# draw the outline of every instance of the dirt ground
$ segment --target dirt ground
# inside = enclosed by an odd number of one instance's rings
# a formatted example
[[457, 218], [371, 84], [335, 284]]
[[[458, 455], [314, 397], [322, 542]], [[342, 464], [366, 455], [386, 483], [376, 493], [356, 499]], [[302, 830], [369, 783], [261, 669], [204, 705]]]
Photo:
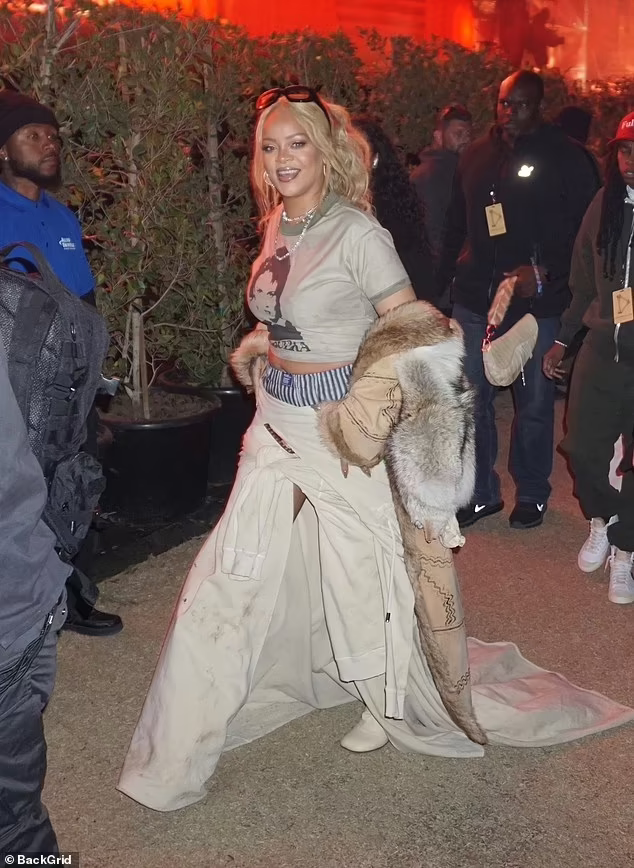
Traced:
[[[224, 755], [206, 801], [172, 814], [158, 814], [140, 806], [114, 790], [118, 772], [140, 709], [181, 582], [201, 542], [193, 540], [102, 583], [102, 606], [123, 616], [126, 629], [116, 638], [97, 640], [64, 633], [60, 643], [58, 685], [46, 719], [50, 764], [45, 795], [63, 850], [80, 851], [82, 868], [221, 868], [580, 868], [631, 868], [634, 864], [634, 725], [558, 748], [524, 750], [489, 747], [484, 759], [451, 760], [400, 754], [390, 747], [368, 755], [352, 755], [338, 747], [338, 740], [358, 718], [356, 704], [307, 716], [254, 743]], [[615, 606], [607, 601], [607, 579], [601, 571], [588, 577], [577, 570], [576, 555], [587, 529], [571, 493], [571, 483], [562, 460], [557, 457], [553, 495], [543, 527], [532, 531], [511, 531], [507, 524], [513, 496], [503, 454], [500, 461], [508, 510], [468, 530], [467, 546], [458, 556], [470, 634], [485, 640], [514, 640], [530, 660], [623, 703], [634, 706], [634, 679], [631, 661], [634, 644], [634, 606]], [[502, 395], [499, 408], [501, 446], [507, 442], [511, 411], [508, 396]]]

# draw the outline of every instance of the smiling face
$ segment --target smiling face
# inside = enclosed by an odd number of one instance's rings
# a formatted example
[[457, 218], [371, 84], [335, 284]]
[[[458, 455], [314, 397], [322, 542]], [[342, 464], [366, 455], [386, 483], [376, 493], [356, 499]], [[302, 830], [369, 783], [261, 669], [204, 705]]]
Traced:
[[624, 181], [627, 186], [634, 188], [634, 142], [628, 141], [620, 141], [617, 146], [617, 157], [618, 167]]
[[283, 199], [285, 209], [289, 217], [301, 216], [320, 202], [324, 189], [324, 162], [322, 156], [310, 139], [287, 104], [280, 101], [265, 118], [262, 129], [262, 146], [264, 169]]
[[61, 178], [61, 140], [57, 129], [53, 126], [45, 124], [29, 124], [22, 127], [11, 136], [0, 151], [2, 157], [4, 178], [10, 186], [23, 192], [22, 187], [31, 187], [38, 192], [40, 188], [53, 189], [59, 185]]

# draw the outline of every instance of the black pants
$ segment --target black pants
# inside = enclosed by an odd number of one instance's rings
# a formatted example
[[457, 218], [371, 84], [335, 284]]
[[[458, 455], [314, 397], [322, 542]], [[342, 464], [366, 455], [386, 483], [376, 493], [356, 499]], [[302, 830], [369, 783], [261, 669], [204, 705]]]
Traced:
[[[80, 550], [73, 560], [75, 568], [68, 578], [66, 585], [68, 606], [71, 611], [76, 610], [82, 603], [86, 606], [95, 606], [99, 593], [97, 586], [89, 577], [90, 568], [96, 545], [95, 532], [91, 529], [85, 539]], [[87, 419], [87, 439], [82, 449], [98, 459], [98, 431], [99, 419], [96, 405], [93, 404]]]
[[66, 583], [68, 607], [71, 612], [86, 606], [92, 607], [96, 604], [99, 593], [97, 585], [88, 575], [95, 549], [95, 532], [91, 529], [83, 543], [81, 548], [73, 560], [73, 569]]
[[568, 456], [575, 482], [575, 493], [586, 517], [608, 519], [614, 515], [619, 515], [619, 521], [609, 527], [608, 537], [611, 544], [624, 551], [634, 551], [634, 472], [624, 473], [621, 492], [615, 490], [609, 483], [609, 470], [614, 451], [614, 443], [623, 435], [626, 444], [631, 443], [634, 430], [634, 367], [599, 355], [586, 340], [579, 352], [572, 377], [567, 415], [567, 433], [561, 447]]
[[0, 855], [8, 853], [57, 853], [58, 845], [48, 814], [41, 800], [42, 789], [46, 771], [46, 744], [44, 736], [42, 715], [51, 695], [55, 681], [57, 636], [66, 616], [66, 601], [62, 598], [53, 612], [52, 621], [46, 628], [44, 623], [38, 624], [5, 649], [0, 646]]

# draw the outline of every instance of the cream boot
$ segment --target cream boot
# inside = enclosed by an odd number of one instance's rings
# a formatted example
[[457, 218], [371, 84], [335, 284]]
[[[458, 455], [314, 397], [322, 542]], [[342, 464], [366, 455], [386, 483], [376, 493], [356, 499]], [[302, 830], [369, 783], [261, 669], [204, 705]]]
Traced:
[[344, 737], [340, 743], [342, 747], [352, 752], [360, 753], [373, 751], [383, 747], [387, 744], [389, 739], [383, 728], [366, 707], [363, 713], [360, 720]]

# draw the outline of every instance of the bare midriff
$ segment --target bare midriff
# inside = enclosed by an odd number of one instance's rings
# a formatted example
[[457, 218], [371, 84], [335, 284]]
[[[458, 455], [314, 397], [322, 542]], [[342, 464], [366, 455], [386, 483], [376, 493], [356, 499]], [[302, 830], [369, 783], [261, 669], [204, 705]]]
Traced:
[[314, 364], [295, 362], [279, 358], [270, 347], [268, 357], [269, 364], [273, 367], [287, 372], [291, 374], [304, 374], [319, 373], [343, 367], [348, 364], [352, 364], [353, 360], [349, 362], [343, 362], [335, 364], [330, 363], [318, 364]]

